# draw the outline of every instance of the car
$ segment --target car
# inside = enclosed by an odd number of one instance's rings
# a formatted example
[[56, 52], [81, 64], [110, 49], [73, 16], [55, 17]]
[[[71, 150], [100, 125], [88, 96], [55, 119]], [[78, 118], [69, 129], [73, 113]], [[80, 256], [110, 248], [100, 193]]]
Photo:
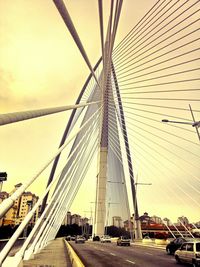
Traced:
[[117, 240], [117, 246], [130, 246], [130, 239], [128, 237], [124, 236], [120, 236]]
[[179, 248], [180, 248], [180, 247], [184, 242], [188, 242], [187, 241], [186, 239], [182, 237], [179, 237], [173, 240], [168, 244], [167, 243], [166, 250], [167, 254], [174, 254], [175, 251]]
[[70, 239], [71, 241], [75, 241], [76, 237], [75, 235], [71, 236]]
[[179, 263], [183, 262], [185, 263], [192, 264], [193, 267], [195, 267], [200, 266], [200, 241], [190, 241], [192, 242], [187, 242], [183, 243], [179, 249], [175, 251], [175, 258], [178, 264]]
[[100, 237], [98, 236], [93, 236], [93, 241], [100, 241]]
[[65, 241], [70, 241], [71, 240], [71, 236], [69, 235], [68, 236], [67, 235], [65, 239], [67, 240]]
[[75, 243], [85, 243], [85, 237], [81, 236], [77, 235], [79, 236], [76, 236], [75, 241]]
[[108, 235], [104, 235], [100, 237], [100, 242], [103, 243], [111, 243], [111, 237]]

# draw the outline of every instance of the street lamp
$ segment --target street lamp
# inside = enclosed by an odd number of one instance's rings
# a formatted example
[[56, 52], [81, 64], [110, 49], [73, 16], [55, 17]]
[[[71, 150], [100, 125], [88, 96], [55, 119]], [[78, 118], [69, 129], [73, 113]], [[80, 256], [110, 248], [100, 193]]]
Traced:
[[[137, 186], [140, 185], [152, 185], [152, 183], [147, 183], [137, 182], [138, 180], [138, 174], [136, 177], [136, 182], [134, 183], [135, 189], [135, 198], [137, 201]], [[139, 223], [140, 233], [141, 231], [141, 223], [138, 217], [137, 219], [137, 223], [135, 218], [134, 217], [134, 228], [137, 227], [138, 227], [138, 223]]]
[[137, 195], [137, 186], [140, 185], [152, 185], [152, 183], [146, 183], [136, 182], [135, 185], [135, 190]]
[[135, 183], [135, 185], [152, 185], [152, 183]]
[[109, 202], [108, 203], [107, 216], [106, 224], [105, 229], [105, 235], [107, 235], [108, 227], [109, 215], [110, 209], [110, 205], [113, 204], [119, 204], [121, 203]]
[[195, 127], [196, 131], [199, 141], [200, 141], [200, 134], [198, 130], [198, 129], [200, 126], [200, 121], [195, 121], [194, 115], [192, 109], [190, 105], [189, 104], [190, 111], [192, 116], [193, 122], [188, 122], [176, 121], [172, 121], [167, 119], [163, 119], [162, 122], [167, 123], [174, 123], [181, 124], [192, 125], [190, 126]]
[[125, 182], [123, 181], [112, 181], [108, 180], [107, 182], [109, 183], [118, 184], [125, 184]]
[[175, 123], [184, 124], [191, 125], [191, 126], [199, 128], [200, 126], [200, 121], [190, 122], [175, 121], [167, 120], [168, 119], [163, 119], [162, 122], [167, 123]]
[[190, 126], [195, 127], [196, 131], [199, 141], [200, 141], [200, 134], [198, 130], [198, 129], [200, 126], [200, 121], [188, 122], [174, 121], [169, 120], [165, 119], [163, 119], [162, 122], [167, 123], [174, 123], [181, 124], [192, 125]]

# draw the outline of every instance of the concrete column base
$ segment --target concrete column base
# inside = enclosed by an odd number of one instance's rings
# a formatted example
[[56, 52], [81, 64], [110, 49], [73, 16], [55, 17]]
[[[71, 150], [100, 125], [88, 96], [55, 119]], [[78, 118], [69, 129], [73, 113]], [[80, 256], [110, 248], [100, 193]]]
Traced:
[[24, 254], [24, 258], [22, 259], [27, 260], [34, 259], [33, 249], [32, 248], [27, 250], [26, 250]]
[[41, 251], [40, 244], [36, 244], [35, 249], [34, 247], [34, 252], [32, 253], [36, 254], [40, 252]]
[[138, 240], [142, 240], [142, 235], [141, 226], [141, 222], [139, 220], [135, 220], [135, 239]]

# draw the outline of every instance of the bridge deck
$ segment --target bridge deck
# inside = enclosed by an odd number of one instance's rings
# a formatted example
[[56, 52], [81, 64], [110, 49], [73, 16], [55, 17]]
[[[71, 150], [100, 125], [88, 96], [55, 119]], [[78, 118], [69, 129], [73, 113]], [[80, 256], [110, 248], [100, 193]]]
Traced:
[[23, 262], [23, 267], [37, 267], [41, 266], [50, 267], [71, 267], [71, 263], [69, 258], [66, 246], [63, 239], [62, 238], [58, 238], [58, 239], [53, 240], [50, 244], [45, 247], [40, 253], [36, 254], [34, 259], [26, 261]]

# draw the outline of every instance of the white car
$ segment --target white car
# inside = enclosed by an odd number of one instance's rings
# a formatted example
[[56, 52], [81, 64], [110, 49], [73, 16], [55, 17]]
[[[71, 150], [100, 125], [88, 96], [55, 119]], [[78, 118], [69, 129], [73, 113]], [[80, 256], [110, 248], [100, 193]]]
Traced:
[[111, 243], [111, 237], [108, 235], [103, 235], [105, 236], [101, 236], [100, 239], [101, 243]]
[[77, 235], [79, 236], [76, 236], [75, 241], [75, 243], [85, 243], [85, 237], [81, 236]]
[[183, 243], [179, 249], [175, 251], [175, 258], [178, 263], [184, 262], [187, 263], [194, 265], [192, 266], [195, 267], [200, 266], [200, 241], [190, 241], [192, 242], [187, 242]]

